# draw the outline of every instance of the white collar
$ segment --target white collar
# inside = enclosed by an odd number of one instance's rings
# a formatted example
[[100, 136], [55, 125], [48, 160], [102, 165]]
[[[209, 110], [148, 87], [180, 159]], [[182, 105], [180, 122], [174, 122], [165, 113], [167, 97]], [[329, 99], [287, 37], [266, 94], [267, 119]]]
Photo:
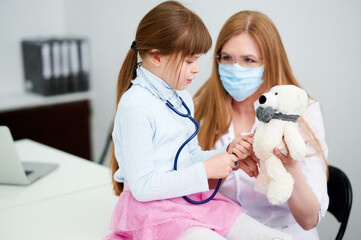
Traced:
[[[161, 95], [163, 98], [171, 102], [177, 108], [181, 107], [181, 101], [179, 101], [178, 96], [175, 90], [169, 86], [166, 82], [158, 77], [142, 66], [139, 66], [136, 71], [137, 73], [137, 77], [130, 82], [134, 85], [138, 85], [147, 90], [153, 95], [158, 98], [161, 99], [161, 98], [157, 93], [150, 85], [147, 81], [147, 80], [151, 82], [151, 83]], [[139, 72], [142, 71], [147, 79], [148, 80], [144, 79], [143, 75]]]

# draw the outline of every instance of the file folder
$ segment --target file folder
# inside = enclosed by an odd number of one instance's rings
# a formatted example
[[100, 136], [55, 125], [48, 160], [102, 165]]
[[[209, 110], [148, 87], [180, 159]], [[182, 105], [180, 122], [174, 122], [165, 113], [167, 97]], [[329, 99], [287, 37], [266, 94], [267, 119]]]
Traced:
[[50, 95], [50, 80], [52, 76], [51, 67], [50, 50], [50, 46], [47, 42], [39, 41], [23, 41], [22, 44], [23, 60], [25, 80], [25, 86], [27, 90], [45, 95]]
[[83, 40], [79, 40], [78, 43], [78, 47], [80, 51], [80, 91], [87, 91], [89, 88], [89, 82], [88, 78], [89, 68], [89, 46], [87, 41]]
[[59, 83], [59, 94], [66, 93], [68, 92], [69, 86], [70, 66], [70, 56], [69, 54], [70, 50], [68, 41], [62, 41], [61, 44], [61, 75]]

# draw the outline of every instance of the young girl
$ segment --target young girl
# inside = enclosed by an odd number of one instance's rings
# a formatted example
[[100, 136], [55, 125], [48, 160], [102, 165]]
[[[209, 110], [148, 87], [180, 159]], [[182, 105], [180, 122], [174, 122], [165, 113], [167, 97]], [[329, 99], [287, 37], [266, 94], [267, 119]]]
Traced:
[[[169, 1], [156, 6], [142, 19], [138, 27], [135, 39], [120, 71], [117, 88], [117, 99], [118, 107], [114, 123], [113, 135], [113, 150], [111, 162], [115, 195], [121, 194], [112, 216], [111, 225], [112, 234], [105, 239], [219, 239], [243, 239], [271, 239], [278, 236], [288, 240], [287, 235], [265, 227], [247, 216], [241, 207], [219, 194], [206, 204], [192, 204], [181, 197], [187, 195], [191, 200], [199, 201], [207, 199], [214, 191], [209, 191], [207, 179], [216, 179], [228, 176], [236, 162], [250, 155], [251, 138], [245, 138], [238, 142], [238, 157], [227, 152], [225, 147], [215, 151], [201, 151], [196, 137], [190, 140], [179, 154], [179, 158], [175, 156], [180, 147], [195, 131], [195, 124], [190, 116], [182, 117], [176, 111], [182, 114], [193, 113], [192, 97], [184, 90], [199, 71], [198, 58], [211, 48], [211, 38], [205, 26], [198, 16], [177, 2]], [[137, 64], [138, 52], [142, 60], [142, 64]], [[178, 159], [177, 170], [173, 167], [175, 158]]]

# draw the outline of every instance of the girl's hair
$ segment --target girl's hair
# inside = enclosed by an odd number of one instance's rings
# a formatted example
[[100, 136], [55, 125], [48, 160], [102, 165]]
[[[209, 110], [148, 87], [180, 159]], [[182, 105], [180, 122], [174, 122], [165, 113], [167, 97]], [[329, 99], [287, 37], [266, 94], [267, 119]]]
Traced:
[[[117, 86], [117, 106], [122, 96], [131, 86], [131, 80], [136, 77], [134, 69], [137, 63], [137, 52], [142, 58], [147, 55], [152, 54], [151, 51], [156, 49], [160, 55], [171, 56], [170, 58], [179, 60], [177, 69], [187, 56], [192, 56], [198, 54], [204, 54], [211, 48], [212, 42], [209, 32], [200, 18], [193, 12], [186, 8], [178, 2], [174, 1], [168, 1], [160, 4], [147, 13], [140, 22], [136, 33], [135, 42], [136, 48], [134, 47], [128, 51], [119, 74]], [[114, 181], [114, 174], [119, 167], [114, 152], [114, 141], [111, 148], [111, 160], [110, 165], [114, 192], [117, 196], [122, 192], [124, 184]], [[180, 60], [176, 57], [180, 55]]]
[[[284, 48], [279, 34], [273, 22], [265, 15], [256, 11], [242, 11], [233, 15], [224, 25], [217, 40], [214, 52], [214, 56], [221, 52], [223, 46], [229, 39], [242, 33], [246, 32], [253, 37], [260, 47], [264, 63], [264, 69], [262, 89], [265, 92], [269, 91], [273, 86], [278, 85], [291, 84], [300, 87], [293, 74]], [[195, 105], [195, 118], [201, 125], [198, 137], [200, 146], [205, 150], [211, 149], [219, 138], [227, 131], [232, 121], [232, 109], [228, 94], [221, 83], [218, 71], [218, 64], [215, 57], [214, 59], [212, 74], [205, 84], [198, 90], [194, 97]], [[321, 155], [327, 167], [327, 161], [319, 141], [307, 123], [301, 116], [299, 119], [300, 126], [305, 132], [309, 138], [312, 145], [316, 152]]]

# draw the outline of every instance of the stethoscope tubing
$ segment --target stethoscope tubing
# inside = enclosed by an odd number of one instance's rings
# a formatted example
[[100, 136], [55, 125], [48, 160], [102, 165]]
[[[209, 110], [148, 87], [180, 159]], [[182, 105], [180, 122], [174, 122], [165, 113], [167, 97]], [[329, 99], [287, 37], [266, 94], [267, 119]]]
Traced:
[[[167, 106], [173, 111], [177, 114], [182, 117], [186, 117], [192, 121], [196, 127], [196, 129], [194, 133], [181, 145], [176, 154], [174, 161], [174, 170], [177, 170], [178, 156], [179, 158], [180, 153], [185, 146], [198, 134], [199, 130], [199, 125], [191, 115], [191, 113], [187, 105], [186, 105], [181, 97], [179, 97], [183, 105], [187, 112], [187, 114], [184, 114], [175, 109], [172, 104], [168, 101], [166, 103]], [[217, 193], [220, 187], [222, 180], [223, 179], [219, 179], [216, 187], [214, 191], [211, 196], [206, 199], [201, 201], [197, 201], [193, 200], [186, 196], [183, 196], [184, 199], [191, 203], [196, 204], [203, 204], [208, 202], [214, 198], [214, 197]]]
[[[196, 127], [196, 129], [194, 133], [181, 145], [176, 154], [174, 161], [174, 170], [177, 170], [178, 156], [179, 158], [180, 153], [186, 144], [187, 144], [198, 134], [199, 130], [199, 126], [195, 119], [191, 116], [191, 114], [190, 110], [183, 100], [180, 96], [178, 96], [187, 112], [186, 114], [180, 112], [176, 109], [174, 107], [171, 103], [162, 96], [159, 92], [146, 77], [140, 67], [142, 63], [138, 63], [136, 66], [139, 70], [141, 74], [146, 81], [157, 94], [170, 109], [178, 115], [189, 119], [193, 122]], [[196, 204], [203, 204], [208, 202], [214, 198], [214, 197], [217, 193], [220, 187], [222, 180], [223, 179], [219, 179], [218, 183], [212, 195], [206, 199], [201, 201], [197, 201], [193, 200], [186, 196], [183, 196], [184, 199], [191, 203]]]

